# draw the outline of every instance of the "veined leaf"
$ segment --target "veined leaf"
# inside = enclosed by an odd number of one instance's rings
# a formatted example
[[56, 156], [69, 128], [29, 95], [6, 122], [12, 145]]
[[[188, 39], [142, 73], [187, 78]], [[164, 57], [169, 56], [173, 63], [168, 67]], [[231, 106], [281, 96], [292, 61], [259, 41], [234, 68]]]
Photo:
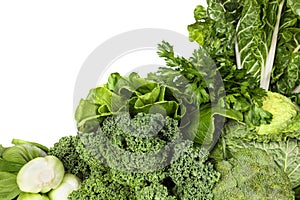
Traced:
[[260, 86], [268, 91], [275, 55], [281, 16], [285, 0], [277, 1], [279, 0], [265, 1], [247, 0], [243, 3], [244, 9], [236, 27], [236, 51], [238, 68], [246, 68], [247, 72], [260, 81]]
[[20, 191], [16, 181], [16, 175], [11, 173], [5, 172], [0, 172], [0, 200], [11, 200], [13, 199], [20, 194]]
[[171, 88], [153, 81], [142, 78], [136, 73], [132, 73], [128, 76], [122, 76], [117, 73], [112, 73], [109, 77], [107, 84], [101, 85], [95, 88], [91, 89], [86, 99], [82, 99], [75, 112], [75, 119], [77, 122], [77, 126], [80, 131], [87, 132], [96, 131], [106, 117], [123, 112], [127, 112], [134, 115], [140, 112], [149, 113], [161, 113], [176, 119], [180, 119], [185, 114], [186, 110], [180, 98], [184, 95], [175, 88]]
[[19, 172], [19, 171], [23, 165], [23, 164], [13, 162], [5, 160], [1, 158], [0, 159], [0, 172], [6, 172], [15, 173]]
[[46, 156], [46, 152], [45, 152], [41, 149], [33, 145], [27, 144], [19, 144], [21, 145], [17, 145], [10, 147], [9, 147], [3, 152], [2, 157], [4, 160], [9, 161], [14, 163], [18, 163], [23, 165], [25, 164], [29, 161], [33, 159], [38, 157], [42, 157]]

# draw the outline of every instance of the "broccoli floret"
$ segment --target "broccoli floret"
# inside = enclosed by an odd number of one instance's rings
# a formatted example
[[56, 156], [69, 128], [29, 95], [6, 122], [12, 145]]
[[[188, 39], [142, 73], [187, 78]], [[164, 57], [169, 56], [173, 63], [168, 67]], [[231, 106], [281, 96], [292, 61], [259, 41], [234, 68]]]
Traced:
[[283, 199], [290, 200], [294, 199], [294, 194], [292, 190], [290, 182], [287, 176], [263, 150], [252, 148], [244, 148], [237, 151], [232, 158], [227, 161], [224, 160], [217, 163], [216, 168], [221, 174], [221, 179], [216, 185], [213, 190], [214, 198], [217, 200], [246, 199], [244, 200], [257, 199], [276, 199], [281, 200]]

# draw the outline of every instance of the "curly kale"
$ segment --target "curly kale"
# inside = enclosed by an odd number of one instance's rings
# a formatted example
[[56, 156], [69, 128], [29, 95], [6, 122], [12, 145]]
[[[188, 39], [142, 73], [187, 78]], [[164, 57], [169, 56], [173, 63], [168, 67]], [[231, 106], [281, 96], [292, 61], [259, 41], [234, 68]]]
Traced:
[[86, 169], [90, 169], [88, 176], [83, 182], [80, 189], [71, 193], [68, 199], [94, 200], [121, 199], [146, 200], [158, 199], [163, 200], [174, 200], [181, 199], [185, 200], [202, 199], [213, 199], [212, 189], [219, 178], [219, 173], [215, 171], [212, 165], [207, 161], [208, 153], [202, 149], [193, 147], [192, 141], [184, 139], [183, 135], [178, 126], [178, 121], [166, 116], [159, 114], [151, 114], [139, 113], [133, 117], [128, 114], [120, 114], [113, 117], [106, 118], [102, 125], [96, 132], [88, 133], [80, 133], [75, 137], [63, 138], [50, 150], [57, 153], [68, 171], [79, 170], [80, 166], [87, 172]]
[[55, 156], [60, 159], [63, 163], [64, 166], [67, 173], [70, 173], [75, 175], [81, 179], [83, 180], [87, 178], [90, 174], [90, 170], [89, 166], [84, 160], [80, 159], [79, 153], [76, 150], [76, 148], [81, 148], [83, 147], [80, 139], [78, 136], [66, 136], [64, 137], [63, 137], [56, 143], [54, 145], [49, 151], [49, 155], [51, 155]]
[[169, 176], [176, 186], [173, 189], [178, 199], [213, 199], [212, 189], [215, 185], [211, 183], [216, 183], [219, 179], [219, 173], [214, 173], [214, 168], [212, 164], [207, 162], [205, 163], [207, 159], [208, 154], [194, 149], [190, 148], [181, 156], [175, 162], [170, 165], [169, 172]]

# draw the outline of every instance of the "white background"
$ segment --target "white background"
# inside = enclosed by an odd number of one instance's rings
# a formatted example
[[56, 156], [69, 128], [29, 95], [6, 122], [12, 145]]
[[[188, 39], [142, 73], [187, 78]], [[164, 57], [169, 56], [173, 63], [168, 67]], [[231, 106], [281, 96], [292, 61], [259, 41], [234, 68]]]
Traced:
[[160, 28], [167, 29], [188, 35], [186, 26], [194, 22], [193, 11], [197, 4], [204, 4], [204, 0], [175, 1], [171, 0], [153, 0], [149, 1], [137, 0], [112, 0], [108, 1], [94, 0], [81, 1], [75, 0], [54, 0], [50, 1], [38, 0], [12, 0], [8, 1], [0, 1], [0, 138], [0, 143], [7, 147], [13, 138], [18, 138], [38, 142], [50, 147], [61, 137], [76, 134], [73, 109], [73, 94], [75, 81], [82, 64], [90, 53], [103, 42], [112, 37], [123, 32], [141, 28]]

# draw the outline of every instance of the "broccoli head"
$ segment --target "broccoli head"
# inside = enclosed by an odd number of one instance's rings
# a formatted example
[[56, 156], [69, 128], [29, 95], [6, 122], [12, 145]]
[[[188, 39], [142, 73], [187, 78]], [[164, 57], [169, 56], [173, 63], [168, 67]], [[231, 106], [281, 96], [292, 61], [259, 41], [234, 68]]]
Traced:
[[266, 152], [260, 149], [252, 148], [243, 148], [245, 149], [240, 149], [234, 154], [232, 158], [227, 161], [224, 160], [217, 163], [216, 168], [221, 174], [221, 179], [216, 185], [213, 190], [214, 197], [216, 200], [247, 199], [247, 200], [254, 199], [276, 199], [280, 200], [285, 199], [287, 200], [294, 199], [294, 194], [288, 177], [267, 154]]

